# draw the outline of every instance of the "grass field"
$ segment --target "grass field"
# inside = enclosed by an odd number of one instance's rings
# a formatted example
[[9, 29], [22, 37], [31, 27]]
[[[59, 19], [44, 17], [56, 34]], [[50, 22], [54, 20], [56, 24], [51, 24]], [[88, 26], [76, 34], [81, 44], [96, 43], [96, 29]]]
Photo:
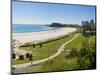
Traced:
[[[75, 36], [75, 34], [74, 34], [70, 36], [67, 36], [58, 40], [52, 41], [45, 44], [42, 44], [44, 45], [40, 48], [39, 44], [38, 46], [37, 44], [35, 48], [33, 48], [33, 46], [24, 47], [20, 47], [20, 49], [29, 50], [33, 51], [32, 52], [34, 62], [35, 60], [39, 60], [47, 57], [52, 55], [57, 52], [57, 49], [65, 42], [69, 40]], [[28, 62], [30, 61], [26, 59], [24, 60], [14, 60], [13, 59], [12, 64], [19, 64]]]
[[[84, 35], [81, 35], [79, 36], [73, 41], [66, 46], [66, 50], [60, 54], [60, 55], [53, 59], [48, 61], [41, 64], [41, 68], [34, 69], [33, 67], [32, 72], [46, 72], [59, 71], [69, 70], [73, 70], [77, 69], [77, 61], [76, 63], [77, 57], [72, 58], [68, 58], [65, 56], [69, 55], [70, 52], [72, 48], [80, 48], [81, 47], [81, 43], [83, 38], [87, 38], [90, 44], [91, 43], [95, 43], [95, 36], [85, 37], [82, 36]], [[67, 50], [68, 48], [68, 52]]]
[[[37, 64], [42, 67], [37, 68], [33, 68], [32, 71], [33, 72], [48, 72], [57, 71], [72, 70], [76, 70], [77, 68], [77, 57], [71, 58], [67, 58], [67, 57], [70, 53], [70, 52], [73, 48], [77, 48], [77, 49], [81, 48], [81, 44], [83, 39], [86, 38], [87, 38], [90, 44], [95, 43], [96, 43], [95, 36], [85, 37], [84, 36], [80, 34], [79, 36], [67, 45], [66, 44], [65, 50], [66, 51], [64, 51], [59, 55], [53, 59], [43, 63]], [[46, 57], [50, 56], [55, 53], [58, 48], [65, 42], [69, 40], [74, 37], [76, 33], [70, 36], [65, 37], [61, 39], [55, 41], [49, 42], [43, 45], [41, 49], [37, 44], [36, 48], [31, 47], [33, 46], [25, 47], [20, 47], [23, 49], [28, 50], [32, 50], [33, 54], [35, 54], [35, 56], [33, 56], [33, 60], [37, 60], [42, 59]], [[21, 60], [17, 60], [12, 62], [14, 63], [12, 64], [19, 64], [29, 62], [29, 60], [25, 60], [19, 61]]]

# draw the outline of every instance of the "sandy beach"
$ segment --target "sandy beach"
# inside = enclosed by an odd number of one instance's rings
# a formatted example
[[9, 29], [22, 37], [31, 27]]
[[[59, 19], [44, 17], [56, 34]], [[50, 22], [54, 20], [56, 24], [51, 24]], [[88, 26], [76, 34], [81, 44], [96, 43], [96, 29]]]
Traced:
[[12, 37], [13, 35], [13, 39], [18, 40], [16, 41], [20, 41], [18, 42], [25, 44], [23, 43], [36, 42], [40, 42], [45, 40], [46, 41], [47, 40], [54, 39], [67, 35], [72, 32], [76, 30], [76, 28], [64, 27], [65, 28], [60, 28], [55, 30], [47, 31], [36, 32], [24, 33], [13, 33]]

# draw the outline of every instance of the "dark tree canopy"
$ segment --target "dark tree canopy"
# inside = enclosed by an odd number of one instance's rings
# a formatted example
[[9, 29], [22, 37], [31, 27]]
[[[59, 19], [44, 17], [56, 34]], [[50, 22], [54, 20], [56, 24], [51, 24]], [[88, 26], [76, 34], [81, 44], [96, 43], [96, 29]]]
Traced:
[[29, 58], [29, 55], [31, 54], [27, 53], [26, 54], [26, 58]]
[[12, 59], [15, 59], [16, 58], [16, 54], [14, 52], [12, 55]]
[[53, 27], [69, 27], [80, 28], [81, 26], [77, 24], [66, 24], [56, 23], [56, 22], [51, 24], [48, 26]]
[[95, 35], [96, 33], [96, 26], [93, 19], [89, 20], [91, 21], [82, 21], [83, 34], [84, 35], [88, 36], [89, 35]]
[[32, 60], [32, 54], [30, 54], [29, 59], [30, 60]]
[[19, 60], [24, 60], [24, 55], [20, 55], [19, 58]]
[[96, 57], [95, 44], [92, 45], [88, 43], [88, 42], [85, 38], [84, 41], [82, 43], [82, 47], [79, 51], [78, 55], [77, 64], [79, 65], [78, 69], [95, 69], [96, 67]]

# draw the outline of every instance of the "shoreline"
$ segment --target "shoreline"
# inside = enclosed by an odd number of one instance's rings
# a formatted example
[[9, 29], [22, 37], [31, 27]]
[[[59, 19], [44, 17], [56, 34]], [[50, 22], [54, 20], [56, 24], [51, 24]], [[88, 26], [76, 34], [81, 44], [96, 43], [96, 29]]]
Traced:
[[54, 30], [47, 31], [35, 32], [21, 33], [13, 33], [12, 35], [12, 39], [14, 39], [20, 42], [21, 43], [25, 44], [26, 43], [35, 42], [39, 42], [53, 39], [59, 38], [63, 36], [68, 35], [68, 34], [77, 30], [76, 28], [64, 27], [62, 28], [61, 28]]
[[43, 32], [47, 33], [57, 31], [60, 29], [67, 28], [71, 28], [69, 27], [64, 27], [60, 28], [57, 28], [49, 30], [40, 31], [36, 32], [23, 32], [25, 33], [21, 32], [17, 33], [12, 33], [13, 37], [14, 36], [26, 35], [36, 33], [36, 34], [41, 33], [45, 33]]

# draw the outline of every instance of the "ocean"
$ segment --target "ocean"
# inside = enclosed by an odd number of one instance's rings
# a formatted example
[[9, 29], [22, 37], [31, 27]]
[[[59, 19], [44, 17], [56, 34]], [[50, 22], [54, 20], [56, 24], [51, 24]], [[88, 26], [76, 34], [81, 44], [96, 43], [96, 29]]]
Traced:
[[51, 27], [47, 26], [48, 25], [44, 25], [30, 24], [13, 24], [12, 27], [12, 33], [21, 33], [34, 32], [47, 31], [53, 30], [55, 28]]

